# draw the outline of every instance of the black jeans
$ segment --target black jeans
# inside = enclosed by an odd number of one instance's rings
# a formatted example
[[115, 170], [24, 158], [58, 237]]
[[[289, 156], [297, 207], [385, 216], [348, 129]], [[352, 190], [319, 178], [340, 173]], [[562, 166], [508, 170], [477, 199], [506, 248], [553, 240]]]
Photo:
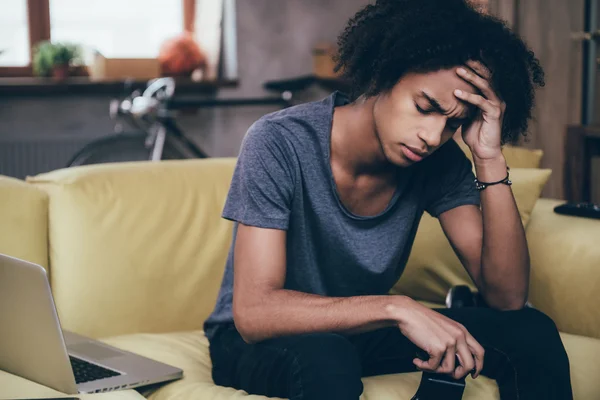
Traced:
[[[417, 348], [395, 328], [385, 328], [361, 334], [347, 336], [331, 333], [314, 333], [276, 338], [253, 344], [246, 344], [232, 324], [218, 332], [210, 342], [210, 352], [213, 364], [213, 378], [216, 384], [244, 390], [251, 394], [288, 398], [293, 400], [308, 399], [358, 399], [363, 390], [360, 377], [416, 371], [413, 361]], [[483, 375], [496, 380], [503, 400], [572, 399], [569, 361], [555, 324], [549, 317], [537, 310], [530, 308], [514, 311], [501, 311], [485, 308], [438, 309], [437, 311], [464, 325], [485, 349]]]

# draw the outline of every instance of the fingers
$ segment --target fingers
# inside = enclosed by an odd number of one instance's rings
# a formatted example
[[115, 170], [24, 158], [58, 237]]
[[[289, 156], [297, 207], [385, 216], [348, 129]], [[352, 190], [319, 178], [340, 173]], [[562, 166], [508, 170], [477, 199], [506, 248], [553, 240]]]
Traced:
[[422, 355], [412, 361], [417, 367], [417, 368], [424, 371], [449, 375], [458, 380], [463, 378], [470, 373], [473, 379], [477, 378], [480, 374], [483, 368], [484, 358], [484, 349], [464, 327], [458, 324], [458, 331], [453, 333], [451, 339], [448, 339], [445, 345], [441, 345], [427, 352], [429, 356], [429, 360], [423, 360]]
[[473, 379], [477, 378], [480, 374], [483, 368], [484, 364], [485, 351], [483, 347], [469, 334], [467, 334], [466, 341], [475, 363], [475, 371], [472, 375]]
[[439, 347], [439, 348], [429, 353], [430, 358], [424, 363], [422, 369], [432, 372], [435, 372], [439, 368], [445, 353], [445, 347]]
[[423, 360], [423, 358], [417, 358], [412, 362], [420, 369], [429, 372], [452, 375], [454, 373], [456, 366], [456, 341], [449, 339], [446, 345], [441, 345], [427, 352], [429, 356], [428, 360]]
[[462, 91], [463, 90], [456, 89], [454, 92], [455, 96], [464, 101], [474, 105], [481, 109], [488, 117], [495, 119], [500, 119], [502, 114], [502, 110], [499, 104], [493, 104], [487, 99], [479, 95], [474, 94]]
[[459, 76], [479, 89], [486, 99], [491, 100], [489, 101], [500, 103], [500, 101], [498, 97], [492, 88], [488, 80], [483, 78], [476, 73], [468, 70], [465, 68], [461, 67], [457, 69], [457, 73]]
[[428, 370], [428, 369], [427, 365], [428, 361], [425, 361], [418, 358], [414, 358], [413, 360], [413, 364], [420, 370]]
[[456, 363], [456, 345], [451, 343], [448, 347], [443, 357], [440, 367], [435, 371], [439, 373], [451, 374], [455, 371]]
[[475, 362], [474, 357], [471, 352], [467, 344], [466, 340], [465, 340], [458, 343], [457, 348], [457, 355], [460, 362], [460, 366], [459, 364], [454, 371], [453, 376], [454, 379], [460, 379], [466, 376], [472, 371], [475, 366]]
[[487, 80], [491, 79], [492, 74], [490, 70], [482, 63], [478, 61], [472, 60], [468, 60], [465, 64], [475, 71], [478, 75]]

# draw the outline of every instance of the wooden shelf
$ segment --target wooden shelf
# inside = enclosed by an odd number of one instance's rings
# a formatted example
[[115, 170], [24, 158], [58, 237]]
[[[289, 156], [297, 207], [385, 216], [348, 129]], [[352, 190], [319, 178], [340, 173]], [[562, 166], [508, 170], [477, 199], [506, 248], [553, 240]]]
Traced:
[[344, 92], [348, 92], [351, 87], [350, 83], [341, 79], [320, 77], [313, 75], [305, 75], [291, 78], [268, 81], [263, 85], [265, 89], [282, 92], [287, 90], [292, 91], [302, 91], [313, 85], [315, 85], [329, 91], [338, 90]]
[[[26, 77], [22, 78], [0, 78], [0, 97], [43, 96], [95, 94], [121, 96], [125, 94], [125, 80], [105, 81], [92, 81], [88, 78], [84, 77], [74, 77], [58, 82], [50, 78], [33, 78]], [[237, 86], [238, 80], [218, 81], [206, 81], [196, 82], [189, 79], [176, 79], [176, 94], [199, 94], [216, 92], [220, 88]], [[132, 82], [131, 90], [138, 89], [144, 89], [147, 84], [146, 80], [137, 80]]]

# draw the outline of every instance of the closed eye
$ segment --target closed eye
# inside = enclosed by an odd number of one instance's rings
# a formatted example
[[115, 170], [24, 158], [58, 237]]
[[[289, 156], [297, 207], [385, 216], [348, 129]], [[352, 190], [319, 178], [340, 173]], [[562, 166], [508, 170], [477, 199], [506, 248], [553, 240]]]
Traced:
[[[456, 130], [468, 122], [468, 118], [464, 118], [460, 119], [450, 120], [452, 121], [448, 126], [449, 129]], [[438, 111], [434, 109], [426, 109], [428, 110], [421, 108], [415, 101], [415, 107], [418, 111], [420, 113], [426, 115], [430, 114]]]
[[431, 114], [429, 113], [436, 111], [432, 109], [425, 110], [420, 107], [416, 102], [415, 105], [415, 106], [418, 111], [422, 114], [426, 114], [424, 115]]

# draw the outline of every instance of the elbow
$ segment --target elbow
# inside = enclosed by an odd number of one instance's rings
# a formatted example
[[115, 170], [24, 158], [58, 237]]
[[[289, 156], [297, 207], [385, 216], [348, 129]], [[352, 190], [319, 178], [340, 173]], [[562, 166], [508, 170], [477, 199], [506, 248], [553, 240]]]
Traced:
[[501, 311], [515, 311], [520, 310], [526, 307], [527, 303], [527, 292], [519, 293], [508, 293], [505, 291], [500, 291], [493, 292], [488, 290], [484, 298], [487, 305], [491, 308]]
[[520, 310], [526, 307], [527, 302], [526, 297], [522, 296], [517, 296], [513, 297], [506, 297], [497, 299], [491, 298], [486, 300], [488, 306], [494, 309], [501, 311], [515, 311]]
[[253, 308], [246, 305], [243, 305], [239, 302], [233, 301], [233, 318], [236, 329], [244, 341], [249, 344], [255, 343], [261, 340], [261, 334], [257, 328], [260, 327], [260, 321], [258, 321], [259, 316], [253, 313]]
[[495, 307], [492, 307], [500, 311], [515, 311], [519, 310], [524, 309], [526, 305], [526, 301], [520, 302], [506, 302]]

